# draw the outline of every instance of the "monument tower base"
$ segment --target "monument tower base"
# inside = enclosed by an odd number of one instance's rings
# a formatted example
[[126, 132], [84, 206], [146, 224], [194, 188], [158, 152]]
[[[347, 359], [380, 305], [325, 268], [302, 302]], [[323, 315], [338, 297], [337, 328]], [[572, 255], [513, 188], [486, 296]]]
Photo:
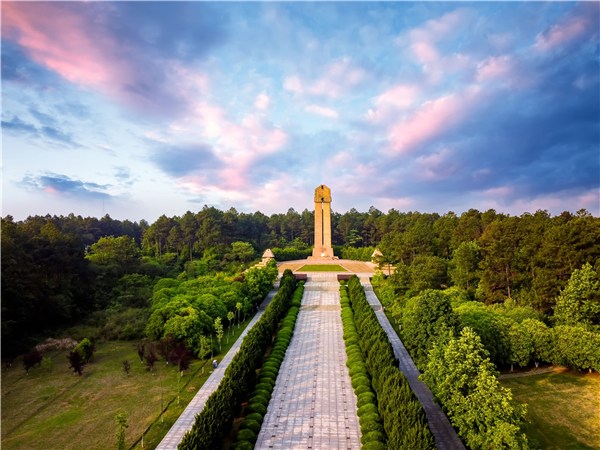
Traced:
[[338, 259], [333, 252], [333, 248], [329, 247], [321, 246], [314, 246], [312, 256], [307, 257], [310, 260], [331, 260]]

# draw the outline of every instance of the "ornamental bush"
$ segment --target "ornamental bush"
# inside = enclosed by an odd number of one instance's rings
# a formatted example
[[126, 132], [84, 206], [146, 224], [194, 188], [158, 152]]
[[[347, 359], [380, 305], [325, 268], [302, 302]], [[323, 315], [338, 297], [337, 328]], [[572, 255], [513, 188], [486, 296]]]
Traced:
[[362, 436], [361, 439], [361, 444], [365, 444], [369, 442], [375, 442], [380, 441], [378, 442], [384, 443], [386, 439], [386, 437], [384, 433], [377, 431], [370, 431]]
[[240, 430], [239, 431], [236, 438], [237, 441], [248, 441], [252, 443], [255, 443], [257, 438], [257, 434], [253, 431], [251, 429], [245, 428]]
[[249, 429], [253, 431], [256, 435], [258, 435], [260, 431], [262, 422], [258, 422], [258, 421], [246, 418], [245, 419], [242, 424], [241, 423], [240, 429]]
[[247, 415], [246, 414], [245, 421], [255, 421], [259, 423], [260, 424], [262, 424], [264, 417], [264, 416], [258, 413], [251, 413]]
[[234, 450], [253, 450], [255, 445], [251, 442], [246, 440], [242, 440], [235, 443]]
[[376, 405], [373, 403], [368, 403], [358, 408], [357, 413], [359, 417], [369, 413], [378, 413], [378, 409]]
[[252, 413], [256, 413], [260, 414], [264, 417], [267, 411], [267, 406], [261, 403], [250, 403], [248, 407], [246, 409], [247, 412]]

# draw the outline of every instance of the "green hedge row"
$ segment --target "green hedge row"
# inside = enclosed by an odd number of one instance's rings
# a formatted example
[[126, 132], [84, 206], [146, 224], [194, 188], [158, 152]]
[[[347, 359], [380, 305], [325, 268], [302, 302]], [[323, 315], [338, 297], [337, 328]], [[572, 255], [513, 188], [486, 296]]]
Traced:
[[387, 438], [381, 417], [378, 410], [376, 395], [372, 388], [371, 379], [364, 360], [360, 345], [360, 338], [355, 323], [354, 313], [351, 307], [346, 286], [340, 286], [341, 315], [343, 327], [343, 337], [345, 342], [347, 358], [346, 366], [348, 367], [352, 385], [357, 397], [357, 412], [361, 429], [361, 438], [362, 448], [387, 449]]
[[264, 363], [246, 409], [250, 413], [244, 419], [237, 434], [233, 448], [237, 450], [252, 449], [260, 431], [263, 420], [267, 410], [281, 365], [293, 334], [304, 290], [304, 283], [300, 282], [294, 293], [290, 308], [283, 321], [275, 339], [271, 353], [266, 359]]
[[[354, 319], [358, 336], [358, 342], [371, 383], [376, 396], [379, 414], [383, 422], [383, 426], [388, 439], [387, 443], [388, 447], [395, 450], [406, 449], [435, 449], [434, 440], [428, 427], [426, 417], [421, 405], [413, 394], [405, 377], [399, 369], [390, 341], [380, 324], [373, 309], [368, 302], [363, 288], [358, 277], [354, 274], [348, 282], [348, 298], [354, 314]], [[353, 381], [353, 385], [368, 382], [368, 377], [358, 378], [364, 381]], [[348, 358], [350, 363], [357, 361], [357, 357], [353, 356]], [[362, 448], [382, 448], [365, 444]], [[356, 355], [355, 349], [352, 355]]]
[[178, 447], [180, 449], [211, 449], [220, 448], [224, 437], [230, 428], [234, 417], [237, 412], [241, 401], [255, 384], [257, 370], [262, 360], [265, 350], [270, 343], [281, 319], [290, 307], [296, 284], [295, 278], [291, 271], [286, 270], [281, 280], [279, 290], [261, 317], [247, 334], [242, 343], [239, 350], [225, 371], [224, 377], [216, 391], [208, 398], [204, 408], [196, 417], [193, 427], [184, 437]]

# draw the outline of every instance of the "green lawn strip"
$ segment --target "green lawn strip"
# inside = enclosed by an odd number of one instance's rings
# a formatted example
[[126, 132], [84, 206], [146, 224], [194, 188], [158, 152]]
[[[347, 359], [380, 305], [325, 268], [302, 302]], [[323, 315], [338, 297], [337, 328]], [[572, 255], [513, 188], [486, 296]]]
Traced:
[[[84, 369], [83, 376], [74, 375], [69, 367], [65, 352], [54, 352], [44, 355], [52, 357], [53, 365], [49, 371], [35, 366], [27, 376], [19, 359], [9, 368], [2, 368], [2, 447], [14, 449], [81, 448], [98, 449], [113, 448], [116, 444], [116, 430], [115, 415], [121, 411], [127, 413], [129, 426], [126, 432], [126, 444], [131, 447], [144, 434], [144, 447], [153, 442], [155, 447], [176, 419], [208, 377], [209, 369], [203, 375], [201, 368], [205, 361], [194, 360], [181, 379], [177, 367], [158, 361], [155, 365], [154, 373], [148, 372], [137, 355], [135, 342], [113, 341], [97, 344], [97, 350], [93, 359]], [[227, 340], [223, 339], [223, 351], [215, 358], [219, 360], [226, 353], [250, 320], [249, 318], [240, 328], [234, 327], [234, 335]], [[126, 358], [132, 363], [129, 377], [122, 371], [122, 363]], [[161, 422], [161, 413], [168, 404]]]
[[504, 379], [499, 380], [504, 387], [510, 388], [516, 401], [528, 404], [527, 414], [528, 422], [526, 430], [528, 438], [533, 445], [543, 449], [600, 449], [600, 432], [598, 426], [600, 422], [600, 410], [597, 405], [600, 397], [600, 373], [584, 374], [571, 371], [551, 373]]
[[341, 266], [336, 264], [322, 264], [324, 265], [316, 264], [308, 264], [303, 266], [296, 270], [298, 272], [347, 272], [347, 270]]

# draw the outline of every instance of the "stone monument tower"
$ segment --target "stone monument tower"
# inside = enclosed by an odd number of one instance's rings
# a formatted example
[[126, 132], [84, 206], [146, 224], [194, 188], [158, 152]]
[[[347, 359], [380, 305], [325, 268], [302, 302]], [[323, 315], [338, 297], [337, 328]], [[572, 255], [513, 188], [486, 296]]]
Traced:
[[312, 257], [314, 259], [333, 259], [334, 255], [331, 243], [331, 190], [326, 185], [322, 184], [315, 189], [315, 198], [314, 196], [315, 208], [314, 247]]

